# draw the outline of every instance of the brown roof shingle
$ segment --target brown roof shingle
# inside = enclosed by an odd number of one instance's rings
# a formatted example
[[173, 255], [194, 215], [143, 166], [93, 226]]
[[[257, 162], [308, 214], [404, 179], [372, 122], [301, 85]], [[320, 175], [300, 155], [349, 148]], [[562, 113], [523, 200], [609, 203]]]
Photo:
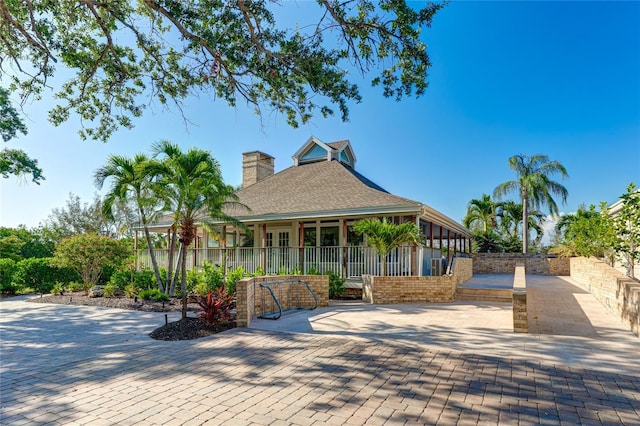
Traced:
[[302, 213], [321, 211], [355, 209], [372, 207], [413, 206], [418, 210], [422, 204], [416, 201], [392, 195], [354, 170], [338, 161], [324, 161], [290, 167], [265, 179], [238, 191], [239, 202], [248, 206], [251, 210], [235, 208], [226, 210], [228, 214], [243, 218], [254, 216]]

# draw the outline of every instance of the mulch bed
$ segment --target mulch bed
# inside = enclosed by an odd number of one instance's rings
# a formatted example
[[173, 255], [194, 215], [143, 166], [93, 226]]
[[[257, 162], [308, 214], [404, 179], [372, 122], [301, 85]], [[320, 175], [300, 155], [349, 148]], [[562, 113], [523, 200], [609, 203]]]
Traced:
[[[38, 303], [48, 303], [72, 305], [97, 306], [103, 307], [150, 312], [178, 312], [182, 310], [181, 299], [171, 299], [163, 303], [150, 300], [145, 300], [122, 297], [95, 297], [91, 298], [82, 293], [69, 293], [62, 295], [47, 295], [30, 299], [29, 302]], [[171, 341], [182, 340], [190, 340], [213, 335], [236, 327], [235, 320], [213, 326], [199, 319], [199, 318], [190, 317], [166, 324], [150, 333], [149, 336], [157, 340]], [[199, 304], [188, 304], [188, 311], [192, 314], [200, 310]]]

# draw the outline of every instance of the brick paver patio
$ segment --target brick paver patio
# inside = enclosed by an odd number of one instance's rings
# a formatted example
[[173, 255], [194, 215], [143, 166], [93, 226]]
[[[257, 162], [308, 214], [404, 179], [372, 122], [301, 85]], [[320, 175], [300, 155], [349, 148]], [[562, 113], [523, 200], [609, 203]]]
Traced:
[[[593, 329], [614, 333], [617, 339], [628, 339], [619, 346], [606, 344], [608, 336], [517, 336], [508, 330], [481, 328], [483, 352], [442, 338], [428, 337], [429, 326], [417, 329], [413, 339], [407, 329], [386, 335], [351, 328], [352, 334], [332, 332], [326, 324], [323, 330], [307, 333], [252, 329], [237, 329], [209, 338], [185, 342], [157, 342], [145, 335], [164, 322], [165, 315], [74, 306], [32, 304], [15, 300], [1, 302], [0, 424], [148, 424], [171, 425], [227, 424], [231, 425], [418, 424], [640, 424], [640, 368], [637, 361], [639, 352], [625, 353], [640, 348], [640, 339], [600, 318]], [[511, 356], [505, 345], [512, 337], [516, 346], [534, 354], [570, 338], [569, 350], [592, 347], [614, 346], [602, 368], [576, 367], [575, 358], [558, 356], [524, 356], [527, 352], [518, 348]], [[465, 321], [466, 331], [455, 330], [453, 324], [431, 324], [438, 335], [472, 336], [474, 327]], [[382, 320], [392, 309], [381, 307], [376, 311], [362, 312], [370, 321], [373, 312]], [[499, 318], [505, 304], [484, 304]], [[411, 308], [417, 317], [434, 305], [420, 305]], [[618, 356], [621, 369], [609, 368]], [[460, 305], [438, 305], [442, 313], [447, 306], [458, 309]], [[492, 334], [496, 351], [491, 354]]]

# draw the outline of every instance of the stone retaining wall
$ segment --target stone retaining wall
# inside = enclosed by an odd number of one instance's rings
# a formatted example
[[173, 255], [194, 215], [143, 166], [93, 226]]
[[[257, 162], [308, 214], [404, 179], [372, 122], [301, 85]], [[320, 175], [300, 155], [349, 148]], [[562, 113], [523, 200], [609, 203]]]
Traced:
[[515, 267], [512, 298], [513, 302], [513, 326], [514, 332], [528, 333], [527, 297], [526, 290], [526, 280], [524, 263], [518, 263]]
[[571, 267], [571, 277], [579, 286], [588, 291], [609, 310], [623, 321], [636, 335], [640, 336], [640, 283], [631, 279], [602, 261], [592, 258], [577, 257], [570, 259]]
[[431, 303], [454, 302], [457, 286], [471, 278], [472, 274], [472, 260], [468, 258], [456, 258], [453, 274], [449, 276], [376, 276], [367, 275], [363, 276], [363, 282], [362, 297], [365, 302], [373, 304], [418, 303]]
[[[318, 299], [318, 307], [324, 307], [328, 306], [329, 300], [329, 277], [325, 275], [305, 275], [301, 276], [270, 276], [247, 278], [238, 281], [236, 285], [236, 299], [237, 317], [236, 321], [238, 327], [248, 327], [255, 316], [262, 314], [262, 292], [267, 290], [260, 288], [260, 283], [290, 280], [299, 280], [307, 282]], [[312, 307], [314, 304], [314, 300], [303, 284], [300, 283], [299, 299], [293, 297], [289, 299], [288, 294], [284, 294], [280, 302], [283, 309], [288, 309], [296, 306], [298, 301], [301, 307]], [[273, 287], [275, 293], [290, 291], [290, 287], [283, 284], [277, 284]], [[265, 294], [265, 305], [271, 298], [270, 294]], [[289, 306], [289, 300], [291, 300], [291, 306]], [[283, 286], [279, 290], [278, 286]]]
[[570, 263], [568, 258], [555, 258], [540, 254], [506, 253], [472, 253], [473, 265], [473, 273], [480, 274], [513, 274], [517, 263], [523, 263], [527, 274], [537, 275], [570, 276]]

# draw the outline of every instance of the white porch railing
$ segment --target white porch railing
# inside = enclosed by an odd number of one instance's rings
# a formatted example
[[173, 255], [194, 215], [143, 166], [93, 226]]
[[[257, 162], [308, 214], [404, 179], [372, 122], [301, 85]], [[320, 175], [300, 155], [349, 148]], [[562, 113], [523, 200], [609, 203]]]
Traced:
[[[373, 248], [361, 246], [349, 246], [347, 247], [309, 247], [299, 248], [295, 247], [277, 248], [208, 248], [188, 249], [186, 255], [187, 269], [201, 267], [205, 261], [215, 265], [221, 265], [225, 264], [230, 268], [234, 269], [241, 265], [248, 273], [255, 273], [260, 266], [267, 274], [287, 273], [298, 271], [303, 274], [315, 271], [323, 274], [329, 271], [344, 277], [359, 277], [365, 274], [379, 275], [381, 271], [381, 261]], [[387, 275], [404, 276], [411, 275], [413, 263], [413, 247], [401, 247], [392, 251], [387, 258]], [[168, 249], [155, 249], [154, 253], [160, 267], [167, 268], [168, 256]], [[147, 250], [138, 250], [138, 267], [151, 267], [151, 260]], [[418, 258], [416, 267], [421, 265], [422, 260]], [[416, 268], [414, 273], [419, 273], [421, 268]]]

